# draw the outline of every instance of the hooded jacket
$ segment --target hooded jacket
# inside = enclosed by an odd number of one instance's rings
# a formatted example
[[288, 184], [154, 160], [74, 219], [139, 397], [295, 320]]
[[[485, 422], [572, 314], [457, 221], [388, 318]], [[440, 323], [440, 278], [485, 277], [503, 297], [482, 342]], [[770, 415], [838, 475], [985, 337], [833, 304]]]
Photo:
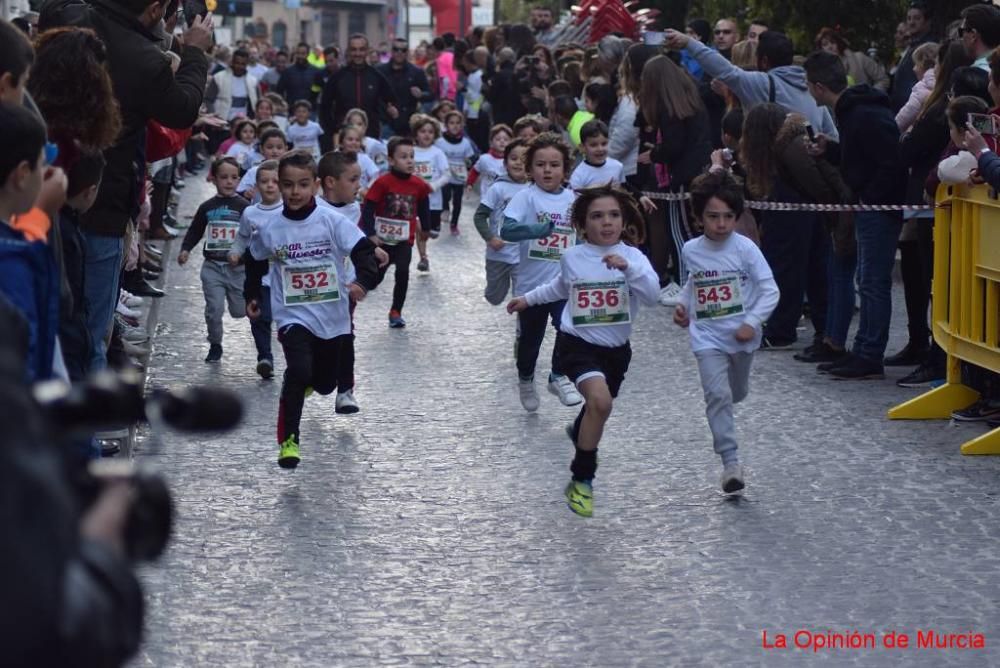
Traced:
[[774, 102], [806, 117], [818, 133], [824, 134], [834, 141], [838, 140], [839, 134], [828, 109], [818, 106], [807, 88], [804, 68], [797, 66], [780, 66], [765, 72], [747, 71], [735, 66], [724, 57], [693, 38], [686, 48], [708, 75], [725, 83], [740, 100], [746, 111], [756, 105], [770, 101], [771, 82], [774, 84]]
[[840, 170], [846, 182], [860, 202], [868, 204], [902, 204], [906, 193], [907, 171], [901, 158], [899, 132], [891, 102], [886, 94], [866, 84], [862, 84], [845, 89], [836, 103], [835, 110], [840, 130]]
[[82, 219], [82, 229], [86, 232], [109, 237], [122, 237], [130, 220], [138, 214], [140, 187], [144, 170], [144, 143], [146, 123], [150, 118], [169, 128], [182, 129], [192, 126], [197, 119], [203, 98], [208, 71], [208, 58], [200, 48], [185, 45], [181, 51], [181, 63], [175, 75], [171, 70], [170, 61], [158, 46], [160, 40], [122, 6], [110, 0], [90, 0], [89, 4], [75, 0], [52, 0], [43, 6], [40, 21], [40, 29], [62, 26], [88, 27], [94, 29], [107, 48], [109, 69], [115, 95], [121, 108], [122, 130], [114, 145], [104, 152], [106, 165], [96, 202]]

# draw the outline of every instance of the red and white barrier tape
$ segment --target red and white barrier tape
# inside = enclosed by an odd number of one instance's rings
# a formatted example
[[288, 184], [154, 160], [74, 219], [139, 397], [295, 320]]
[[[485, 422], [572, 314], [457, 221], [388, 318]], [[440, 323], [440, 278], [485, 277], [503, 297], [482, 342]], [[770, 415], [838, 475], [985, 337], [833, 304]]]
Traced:
[[[931, 205], [884, 205], [797, 203], [762, 201], [747, 201], [745, 207], [756, 210], [783, 211], [812, 211], [825, 212], [866, 211], [932, 211], [935, 207]], [[690, 199], [690, 193], [677, 193], [643, 192], [644, 196], [654, 200], [673, 201], [680, 201]]]

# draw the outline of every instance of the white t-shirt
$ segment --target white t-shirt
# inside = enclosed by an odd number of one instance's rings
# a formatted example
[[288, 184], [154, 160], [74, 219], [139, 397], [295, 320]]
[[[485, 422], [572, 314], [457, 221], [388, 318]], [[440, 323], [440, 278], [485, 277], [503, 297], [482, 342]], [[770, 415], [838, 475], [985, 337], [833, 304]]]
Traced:
[[356, 225], [329, 207], [318, 206], [305, 220], [296, 221], [279, 214], [252, 237], [250, 248], [253, 258], [271, 260], [270, 269], [272, 315], [279, 329], [292, 324], [302, 325], [319, 338], [328, 339], [350, 333], [349, 296], [345, 280], [344, 261], [364, 235]]
[[[702, 236], [686, 242], [682, 250], [683, 260], [689, 270], [682, 297], [691, 322], [689, 327], [692, 351], [711, 349], [729, 353], [751, 352], [759, 347], [761, 339], [761, 326], [777, 305], [779, 292], [771, 270], [759, 248], [750, 239], [733, 232], [725, 241], [717, 242]], [[744, 322], [751, 325], [757, 330], [754, 339], [745, 343], [738, 342], [733, 335]]]
[[[316, 201], [319, 206], [327, 207], [343, 216], [360, 228], [360, 223], [362, 210], [361, 203], [356, 201], [341, 205], [334, 204], [322, 197], [317, 197]], [[344, 279], [345, 283], [350, 284], [356, 280], [356, 272], [349, 256], [344, 260]]]
[[576, 196], [571, 189], [562, 188], [556, 193], [549, 193], [532, 184], [513, 196], [507, 205], [504, 216], [526, 225], [553, 224], [552, 233], [545, 238], [528, 240], [519, 242], [520, 259], [517, 280], [514, 293], [518, 297], [558, 276], [562, 252], [576, 244], [576, 233], [570, 223], [570, 212]]
[[[620, 242], [610, 247], [585, 243], [572, 247], [562, 255], [559, 274], [555, 279], [528, 292], [525, 297], [529, 305], [534, 305], [567, 300], [559, 322], [561, 331], [583, 339], [595, 345], [612, 348], [624, 345], [628, 340], [639, 309], [639, 302], [646, 306], [656, 305], [659, 293], [659, 280], [648, 259], [637, 249]], [[617, 254], [628, 262], [628, 270], [609, 269], [602, 259], [609, 254]]]
[[318, 123], [310, 120], [305, 125], [301, 125], [296, 122], [289, 123], [286, 133], [288, 141], [293, 144], [294, 149], [306, 149], [311, 151], [318, 161], [320, 155], [319, 138], [324, 132]]
[[250, 161], [250, 156], [255, 153], [253, 144], [248, 145], [240, 141], [237, 141], [230, 146], [226, 153], [226, 157], [234, 157], [242, 168], [246, 169], [248, 164]]
[[462, 139], [458, 142], [453, 144], [442, 137], [436, 140], [435, 145], [446, 155], [451, 173], [451, 184], [460, 184], [464, 186], [467, 178], [469, 161], [477, 156], [478, 152], [468, 137], [463, 135]]
[[502, 157], [496, 157], [488, 152], [480, 155], [473, 168], [479, 173], [480, 191], [480, 197], [484, 198], [491, 186], [495, 183], [497, 179], [506, 174], [503, 159]]
[[[237, 237], [229, 253], [242, 256], [249, 247], [254, 235], [272, 220], [281, 214], [284, 202], [280, 201], [271, 205], [260, 203], [249, 206], [242, 213], [237, 233]], [[270, 286], [270, 276], [263, 276], [262, 285]]]
[[248, 73], [254, 78], [258, 81], [262, 81], [263, 77], [268, 71], [268, 67], [261, 63], [257, 63], [259, 64], [248, 66]]
[[429, 209], [433, 211], [440, 211], [443, 207], [440, 186], [447, 183], [450, 179], [449, 165], [448, 160], [443, 151], [435, 145], [426, 148], [415, 146], [415, 154], [414, 175], [424, 179], [434, 190], [429, 197]]
[[231, 106], [227, 120], [231, 120], [241, 116], [247, 116], [249, 95], [245, 76], [241, 77], [231, 77]]
[[365, 154], [367, 154], [379, 169], [380, 173], [384, 173], [388, 171], [388, 157], [386, 144], [372, 137], [365, 136], [363, 144]]
[[[481, 203], [491, 210], [490, 219], [490, 229], [493, 235], [499, 236], [505, 212], [510, 201], [517, 193], [529, 187], [527, 183], [516, 183], [507, 179], [502, 179], [495, 182], [482, 198]], [[520, 244], [516, 242], [505, 242], [505, 246], [498, 251], [486, 246], [485, 256], [487, 260], [492, 260], [517, 265], [520, 261]]]
[[579, 163], [570, 177], [569, 185], [573, 190], [594, 186], [601, 186], [609, 183], [620, 184], [625, 181], [624, 170], [622, 163], [612, 158], [607, 158], [604, 164], [600, 166], [595, 166], [585, 161]]

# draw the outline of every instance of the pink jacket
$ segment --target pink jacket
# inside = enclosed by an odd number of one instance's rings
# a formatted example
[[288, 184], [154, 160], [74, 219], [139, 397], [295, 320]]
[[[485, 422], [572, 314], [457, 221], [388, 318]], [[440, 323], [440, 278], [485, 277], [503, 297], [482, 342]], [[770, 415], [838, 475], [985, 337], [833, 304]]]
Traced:
[[925, 101], [929, 96], [935, 85], [935, 71], [932, 67], [924, 74], [923, 78], [913, 86], [909, 99], [896, 115], [896, 121], [901, 133], [909, 131], [920, 112]]
[[446, 98], [453, 101], [456, 99], [457, 87], [457, 74], [454, 68], [454, 53], [447, 51], [440, 53], [436, 60], [438, 77], [441, 82], [440, 95], [442, 99]]

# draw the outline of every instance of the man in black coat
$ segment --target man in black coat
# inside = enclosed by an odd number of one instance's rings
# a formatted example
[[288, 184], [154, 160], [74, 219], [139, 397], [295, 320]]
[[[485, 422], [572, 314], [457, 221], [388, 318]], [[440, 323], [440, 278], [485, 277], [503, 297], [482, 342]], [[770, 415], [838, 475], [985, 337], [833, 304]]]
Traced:
[[377, 139], [381, 135], [380, 119], [383, 109], [390, 121], [394, 121], [400, 117], [400, 112], [396, 105], [396, 97], [387, 79], [374, 67], [367, 63], [368, 39], [364, 35], [354, 34], [348, 39], [348, 64], [326, 82], [321, 97], [322, 101], [319, 114], [321, 125], [335, 129], [341, 125], [346, 114], [351, 108], [359, 108], [365, 111], [368, 117], [367, 135]]
[[390, 62], [375, 67], [388, 81], [394, 92], [399, 112], [398, 117], [387, 124], [395, 135], [406, 136], [410, 134], [409, 119], [419, 108], [420, 103], [429, 96], [429, 84], [424, 70], [408, 61], [409, 46], [404, 38], [396, 38], [393, 42]]
[[318, 70], [307, 61], [310, 51], [309, 45], [305, 43], [299, 43], [296, 48], [294, 56], [294, 63], [283, 71], [274, 91], [282, 95], [290, 107], [300, 100], [311, 101], [313, 98], [312, 89]]

